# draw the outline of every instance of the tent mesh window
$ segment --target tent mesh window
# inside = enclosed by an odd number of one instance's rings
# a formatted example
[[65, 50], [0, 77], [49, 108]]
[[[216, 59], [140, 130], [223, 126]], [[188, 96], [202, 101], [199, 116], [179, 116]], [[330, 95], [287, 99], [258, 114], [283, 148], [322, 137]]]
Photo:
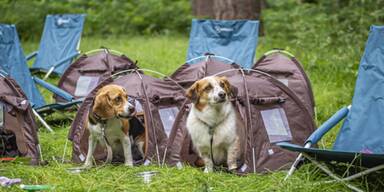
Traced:
[[179, 111], [180, 110], [176, 107], [168, 107], [170, 108], [165, 108], [159, 109], [160, 118], [165, 132], [165, 134], [166, 132], [168, 139], [171, 132], [174, 122]]
[[270, 143], [275, 143], [284, 141], [288, 141], [292, 140], [292, 137], [287, 119], [287, 117], [283, 108], [273, 108], [275, 109], [262, 110], [261, 113], [262, 118], [270, 141]]
[[18, 155], [19, 153], [17, 148], [16, 139], [16, 138], [14, 134], [10, 132], [5, 130], [5, 106], [1, 101], [0, 103], [0, 156], [5, 157], [13, 157]]
[[87, 96], [91, 90], [92, 90], [97, 86], [99, 81], [99, 77], [87, 76], [80, 76], [78, 80], [77, 80], [75, 92], [75, 96], [82, 97]]

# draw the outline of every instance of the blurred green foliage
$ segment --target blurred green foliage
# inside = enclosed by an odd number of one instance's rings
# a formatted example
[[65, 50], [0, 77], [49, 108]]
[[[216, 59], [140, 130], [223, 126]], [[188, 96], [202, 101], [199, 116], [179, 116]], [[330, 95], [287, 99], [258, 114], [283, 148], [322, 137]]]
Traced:
[[321, 0], [288, 0], [284, 1], [276, 0], [267, 0], [269, 7], [268, 9], [271, 10], [265, 20], [267, 31], [271, 35], [278, 39], [285, 39], [292, 40], [296, 43], [302, 44], [305, 42], [314, 42], [312, 46], [318, 46], [320, 45], [325, 47], [331, 45], [336, 48], [338, 45], [348, 43], [354, 44], [358, 42], [364, 43], [371, 25], [380, 25], [384, 24], [384, 13], [382, 9], [384, 6], [384, 0], [329, 0], [325, 1]]
[[84, 32], [84, 35], [118, 35], [134, 33], [139, 34], [148, 34], [159, 33], [166, 34], [172, 32], [185, 32], [189, 30], [191, 15], [190, 4], [189, 0], [0, 0], [0, 23], [16, 24], [20, 36], [23, 39], [39, 38], [43, 29], [45, 15], [50, 14], [75, 13], [83, 13], [87, 14]]

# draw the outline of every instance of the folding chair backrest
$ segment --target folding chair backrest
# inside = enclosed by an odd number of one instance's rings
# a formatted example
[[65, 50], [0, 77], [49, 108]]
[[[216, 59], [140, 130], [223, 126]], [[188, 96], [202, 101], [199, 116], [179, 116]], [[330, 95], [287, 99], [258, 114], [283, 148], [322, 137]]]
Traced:
[[253, 20], [201, 20], [193, 19], [191, 29], [189, 46], [187, 56], [187, 60], [202, 56], [207, 53], [210, 53], [219, 56], [225, 57], [231, 60], [245, 68], [252, 68], [256, 47], [257, 47], [258, 35], [259, 21]]
[[27, 96], [31, 103], [38, 107], [45, 104], [44, 100], [42, 96], [38, 90], [33, 80], [28, 67], [26, 61], [18, 36], [15, 25], [0, 24], [0, 69], [4, 71], [8, 75], [16, 80]]
[[[79, 45], [84, 23], [85, 18], [85, 14], [64, 14], [60, 15], [47, 15], [45, 22], [43, 34], [42, 35], [38, 52], [36, 59], [31, 69], [36, 69], [40, 70], [47, 71], [54, 65], [58, 62], [66, 58], [69, 58], [78, 52]], [[71, 63], [71, 59], [68, 59], [53, 70], [58, 74], [62, 74], [65, 70]]]
[[373, 153], [384, 153], [384, 26], [371, 26], [370, 32], [363, 56], [360, 63], [351, 109], [345, 120], [334, 145], [334, 149], [338, 150], [354, 152]]

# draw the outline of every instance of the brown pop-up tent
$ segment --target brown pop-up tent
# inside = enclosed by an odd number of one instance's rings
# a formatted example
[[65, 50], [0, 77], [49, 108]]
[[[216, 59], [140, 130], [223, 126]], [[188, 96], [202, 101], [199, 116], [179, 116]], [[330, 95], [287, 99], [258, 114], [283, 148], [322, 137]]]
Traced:
[[[245, 154], [240, 160], [242, 162], [240, 171], [244, 173], [255, 172], [266, 172], [288, 167], [294, 161], [296, 154], [282, 149], [275, 145], [277, 142], [286, 141], [303, 144], [306, 139], [314, 130], [315, 126], [311, 113], [303, 102], [298, 95], [311, 93], [307, 86], [302, 86], [298, 88], [296, 93], [277, 79], [266, 73], [259, 70], [249, 70], [245, 71], [235, 64], [227, 64], [215, 59], [211, 56], [207, 56], [207, 60], [194, 64], [186, 64], [181, 67], [170, 77], [182, 85], [188, 87], [197, 80], [212, 75], [226, 76], [233, 87], [235, 95], [231, 100], [240, 114], [245, 124], [244, 135], [240, 135], [243, 143]], [[190, 105], [185, 103], [181, 108], [174, 125], [168, 145], [168, 152], [165, 159], [169, 164], [174, 165], [184, 162], [195, 165], [198, 159], [185, 126], [186, 118], [189, 111]]]
[[[77, 114], [73, 123], [68, 137], [73, 143], [73, 147], [72, 160], [77, 163], [83, 162], [87, 154], [88, 142], [89, 133], [84, 124], [96, 93], [102, 87], [108, 84], [114, 84], [122, 86], [126, 89], [129, 96], [136, 99], [136, 104], [137, 118], [141, 125], [145, 126], [146, 134], [146, 146], [144, 159], [139, 157], [135, 152], [133, 158], [137, 160], [143, 159], [145, 164], [152, 162], [161, 163], [167, 150], [166, 148], [174, 122], [179, 111], [186, 101], [184, 94], [184, 89], [174, 81], [168, 79], [164, 80], [155, 78], [142, 73], [146, 69], [135, 69], [124, 71], [113, 75], [103, 81], [86, 97]], [[98, 146], [95, 151], [94, 155], [95, 161], [104, 161], [106, 157], [106, 152], [102, 147]], [[121, 159], [115, 161], [123, 161]]]
[[16, 81], [2, 74], [0, 69], [0, 157], [14, 157], [19, 156], [31, 158], [30, 164], [35, 165], [40, 164], [40, 151], [37, 133], [37, 128], [32, 111], [31, 106], [26, 96], [16, 82]]
[[[81, 98], [87, 96], [89, 92], [105, 79], [116, 73], [124, 70], [137, 68], [136, 64], [130, 59], [128, 57], [117, 51], [104, 48], [90, 51], [84, 54], [69, 66], [59, 80], [58, 87], [73, 95], [75, 99]], [[64, 100], [57, 95], [54, 95], [55, 99], [58, 101], [62, 101]]]
[[252, 68], [258, 70], [265, 72], [277, 79], [292, 90], [303, 102], [306, 106], [311, 115], [314, 116], [315, 103], [312, 90], [310, 81], [302, 66], [298, 60], [290, 53], [284, 50], [273, 50], [266, 53], [256, 62]]

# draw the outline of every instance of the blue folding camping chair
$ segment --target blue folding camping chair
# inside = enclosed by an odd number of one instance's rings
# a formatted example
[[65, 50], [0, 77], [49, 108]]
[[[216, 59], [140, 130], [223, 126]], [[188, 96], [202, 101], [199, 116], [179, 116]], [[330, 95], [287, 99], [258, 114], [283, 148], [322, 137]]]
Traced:
[[[301, 153], [287, 174], [286, 179], [293, 173], [297, 165], [303, 156], [308, 159], [333, 178], [334, 180], [327, 182], [341, 182], [357, 192], [362, 190], [346, 182], [348, 181], [368, 174], [384, 168], [384, 82], [384, 47], [384, 26], [371, 26], [369, 37], [366, 46], [364, 54], [361, 60], [353, 98], [352, 105], [341, 109], [315, 131], [306, 141], [304, 147], [289, 143], [278, 143], [281, 148]], [[346, 177], [342, 178], [333, 173], [327, 166], [318, 161], [330, 162], [335, 161], [365, 167], [367, 169], [359, 173]], [[344, 118], [345, 118], [332, 149], [321, 149], [312, 147], [330, 130]]]
[[67, 68], [71, 63], [72, 59], [80, 54], [79, 48], [80, 44], [81, 35], [85, 18], [85, 14], [62, 14], [60, 15], [47, 15], [45, 22], [44, 29], [41, 39], [40, 43], [39, 50], [34, 52], [27, 56], [27, 60], [29, 60], [36, 56], [36, 58], [32, 66], [31, 70], [43, 71], [47, 72], [44, 78], [44, 80], [53, 72], [61, 76]]
[[[0, 73], [4, 76], [9, 76], [14, 79], [19, 85], [29, 100], [33, 108], [33, 112], [47, 129], [53, 131], [38, 113], [47, 113], [53, 111], [66, 109], [80, 103], [81, 99], [77, 100], [70, 94], [36, 77], [32, 77], [27, 64], [17, 33], [15, 25], [0, 24]], [[37, 88], [36, 83], [40, 85], [46, 89], [58, 95], [63, 98], [69, 102], [63, 103], [58, 103], [50, 104], [46, 105], [42, 95]]]
[[203, 20], [193, 19], [191, 28], [189, 46], [187, 56], [187, 63], [193, 64], [197, 60], [206, 58], [205, 54], [213, 54], [218, 59], [226, 61], [230, 63], [236, 63], [247, 69], [251, 68], [253, 64], [258, 38], [259, 21], [253, 20]]

